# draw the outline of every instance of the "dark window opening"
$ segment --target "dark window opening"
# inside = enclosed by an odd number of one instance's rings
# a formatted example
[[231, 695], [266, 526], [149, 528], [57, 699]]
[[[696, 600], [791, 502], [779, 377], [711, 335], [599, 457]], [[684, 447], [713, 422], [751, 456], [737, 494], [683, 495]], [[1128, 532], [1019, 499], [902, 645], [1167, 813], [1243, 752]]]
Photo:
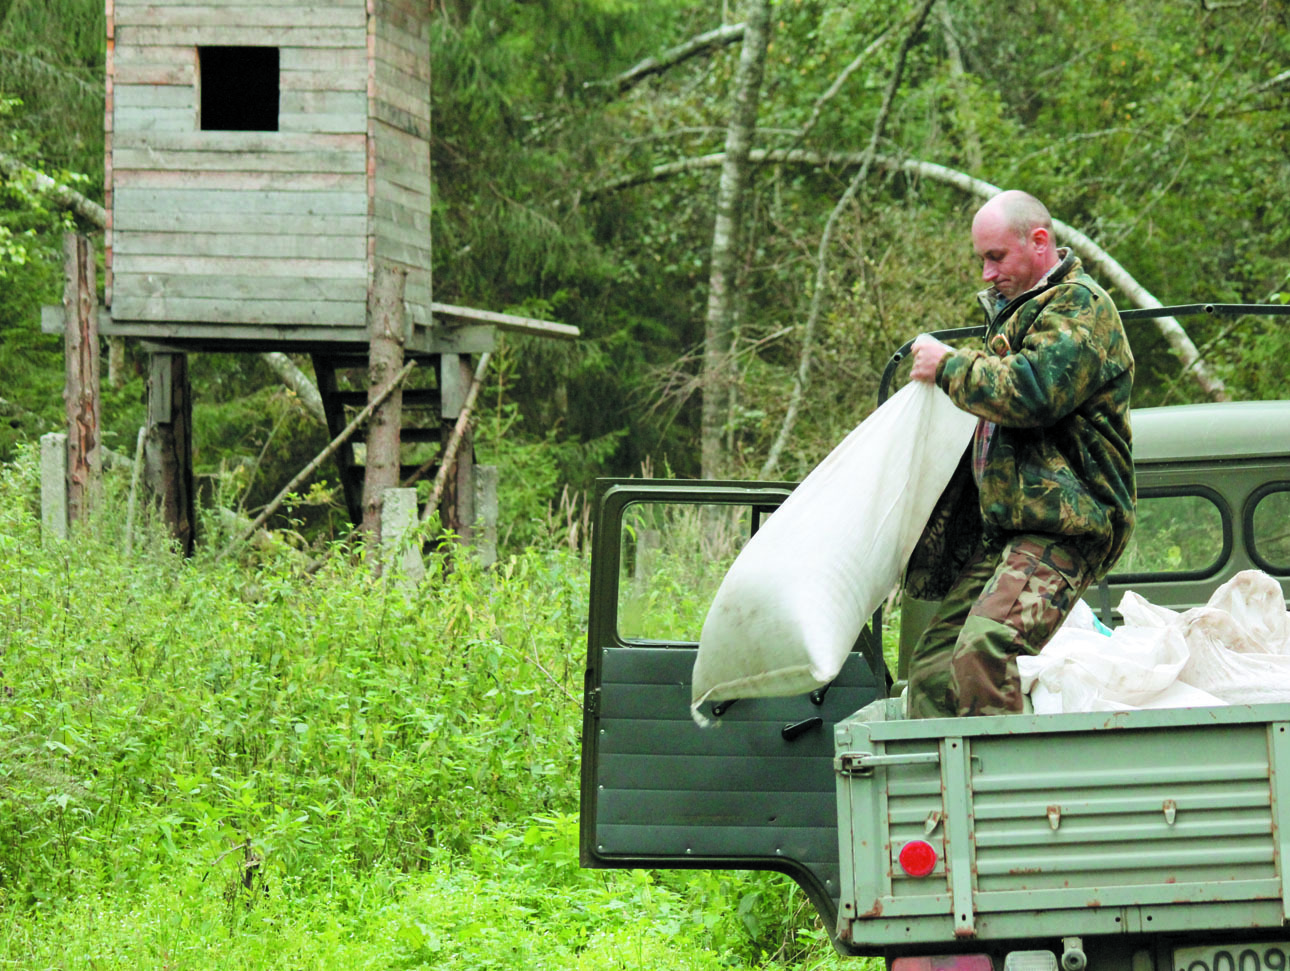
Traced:
[[202, 46], [198, 50], [200, 81], [200, 130], [279, 131], [279, 50], [275, 47]]

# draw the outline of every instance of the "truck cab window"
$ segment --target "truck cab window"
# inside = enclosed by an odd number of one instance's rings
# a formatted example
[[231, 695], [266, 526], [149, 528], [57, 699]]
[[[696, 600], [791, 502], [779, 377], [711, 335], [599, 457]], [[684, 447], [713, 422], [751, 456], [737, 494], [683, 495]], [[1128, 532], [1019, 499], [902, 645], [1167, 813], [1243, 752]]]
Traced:
[[1290, 483], [1277, 483], [1256, 494], [1250, 528], [1247, 532], [1252, 546], [1251, 556], [1262, 568], [1271, 573], [1290, 574]]
[[732, 562], [752, 533], [755, 510], [746, 505], [654, 503], [642, 502], [631, 505], [623, 512], [619, 570], [617, 624], [619, 638], [630, 641], [697, 643], [709, 605]]
[[1201, 576], [1209, 574], [1220, 568], [1228, 553], [1230, 527], [1219, 497], [1205, 493], [1190, 492], [1183, 494], [1141, 494], [1138, 500], [1136, 525], [1127, 549], [1117, 565], [1111, 581], [1158, 579], [1168, 576]]

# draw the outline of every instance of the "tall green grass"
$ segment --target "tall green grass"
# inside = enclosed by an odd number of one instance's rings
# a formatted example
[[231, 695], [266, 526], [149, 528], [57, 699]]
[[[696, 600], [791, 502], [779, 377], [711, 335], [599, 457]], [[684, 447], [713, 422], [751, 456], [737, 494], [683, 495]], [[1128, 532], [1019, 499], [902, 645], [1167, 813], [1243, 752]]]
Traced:
[[511, 556], [492, 569], [431, 558], [429, 579], [415, 586], [373, 577], [360, 552], [337, 548], [314, 573], [287, 543], [220, 560], [206, 551], [188, 561], [172, 552], [163, 533], [146, 523], [127, 557], [118, 485], [110, 482], [102, 513], [65, 543], [40, 535], [35, 457], [23, 452], [0, 475], [0, 968], [662, 967], [707, 968], [786, 962], [811, 968], [836, 962], [800, 893], [780, 876], [725, 873], [589, 872], [577, 867], [576, 832], [581, 680], [585, 647], [587, 564], [564, 543]]

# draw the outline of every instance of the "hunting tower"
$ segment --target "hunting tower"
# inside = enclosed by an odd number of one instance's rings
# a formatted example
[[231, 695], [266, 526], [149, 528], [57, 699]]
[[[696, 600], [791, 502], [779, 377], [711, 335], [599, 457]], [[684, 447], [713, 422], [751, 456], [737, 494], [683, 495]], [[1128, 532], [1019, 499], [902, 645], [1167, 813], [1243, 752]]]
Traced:
[[465, 330], [435, 334], [431, 319], [429, 5], [422, 0], [108, 0], [107, 188], [107, 333], [149, 339], [178, 347], [226, 350], [367, 347], [367, 302], [377, 267], [387, 263], [405, 272], [406, 349], [410, 352], [473, 351]]
[[[106, 310], [99, 328], [104, 335], [142, 339], [150, 352], [148, 470], [156, 469], [163, 508], [175, 534], [191, 543], [192, 473], [187, 351], [293, 351], [311, 354], [327, 424], [338, 443], [340, 478], [352, 520], [369, 524], [380, 485], [395, 473], [410, 482], [443, 460], [435, 482], [446, 481], [440, 507], [448, 525], [470, 536], [474, 482], [468, 424], [459, 420], [482, 371], [469, 357], [491, 350], [499, 327], [571, 338], [576, 328], [431, 302], [430, 4], [422, 0], [107, 0]], [[353, 417], [370, 397], [385, 401], [367, 424], [365, 449], [349, 444]], [[419, 362], [415, 376], [385, 399], [378, 394], [404, 355]]]

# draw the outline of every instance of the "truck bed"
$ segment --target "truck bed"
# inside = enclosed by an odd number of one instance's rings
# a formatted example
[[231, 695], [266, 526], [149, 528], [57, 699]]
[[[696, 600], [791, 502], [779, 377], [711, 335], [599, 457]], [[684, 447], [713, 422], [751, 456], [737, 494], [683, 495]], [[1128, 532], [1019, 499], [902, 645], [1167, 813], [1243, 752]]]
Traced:
[[[1050, 936], [1142, 934], [1204, 928], [1210, 936], [1224, 928], [1283, 929], [1289, 903], [1283, 871], [1290, 790], [1290, 705], [924, 720], [886, 719], [893, 702], [879, 702], [835, 726], [835, 749], [842, 884], [838, 923], [838, 942], [858, 953], [890, 952], [893, 947], [963, 940], [1004, 941]], [[936, 852], [936, 867], [925, 877], [908, 876], [897, 861], [901, 849], [911, 840], [926, 840]]]

